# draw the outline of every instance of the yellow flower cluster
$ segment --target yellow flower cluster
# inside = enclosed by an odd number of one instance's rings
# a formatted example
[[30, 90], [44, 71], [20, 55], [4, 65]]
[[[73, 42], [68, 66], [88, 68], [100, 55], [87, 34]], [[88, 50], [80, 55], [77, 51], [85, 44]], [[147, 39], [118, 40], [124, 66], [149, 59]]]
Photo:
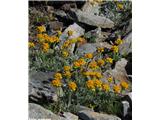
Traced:
[[68, 51], [64, 50], [63, 52], [62, 50], [62, 56], [64, 57], [68, 57], [69, 54]]
[[66, 71], [68, 71], [72, 68], [69, 66], [64, 66], [64, 70]]
[[68, 78], [71, 78], [71, 74], [72, 75], [70, 71], [65, 71], [63, 75]]
[[120, 85], [115, 85], [114, 84], [113, 89], [115, 92], [116, 93], [120, 93], [121, 92], [121, 88]]
[[93, 80], [88, 80], [86, 83], [87, 88], [91, 90], [95, 91], [95, 87], [94, 82]]
[[107, 78], [108, 82], [112, 82], [113, 81], [113, 77], [108, 77], [108, 80]]
[[77, 68], [86, 64], [86, 61], [82, 58], [80, 58], [80, 59], [74, 62], [73, 64], [75, 68]]
[[47, 43], [43, 43], [42, 45], [42, 49], [44, 52], [48, 52], [49, 48], [49, 44]]
[[101, 73], [100, 72], [96, 72], [89, 71], [82, 73], [86, 76], [94, 77], [98, 78], [102, 78], [103, 77]]
[[47, 42], [52, 43], [56, 43], [60, 41], [58, 37], [56, 36], [49, 36], [46, 34], [45, 34], [39, 33], [41, 34], [37, 34], [37, 38], [38, 38], [40, 43]]
[[97, 69], [98, 67], [98, 66], [96, 61], [92, 61], [89, 63], [89, 67], [92, 69]]
[[29, 48], [31, 48], [35, 47], [35, 44], [33, 42], [29, 42], [28, 44]]
[[69, 30], [68, 32], [68, 36], [72, 36], [74, 32], [73, 30]]
[[38, 32], [43, 33], [41, 32], [46, 32], [46, 29], [44, 25], [40, 26], [37, 27]]
[[52, 80], [52, 85], [56, 87], [61, 87], [62, 85], [61, 81], [58, 79], [54, 79], [56, 80]]
[[100, 47], [102, 48], [97, 48], [97, 51], [100, 53], [104, 52], [104, 48]]
[[111, 47], [111, 49], [114, 53], [118, 53], [119, 49], [118, 46], [114, 45]]
[[102, 88], [102, 81], [97, 79], [95, 80], [94, 81], [95, 87], [100, 88]]
[[99, 66], [103, 66], [105, 63], [106, 62], [102, 59], [98, 59], [97, 63]]
[[93, 58], [93, 54], [91, 53], [87, 53], [86, 55], [85, 53], [85, 58], [93, 59], [91, 58]]
[[107, 93], [110, 89], [110, 88], [108, 84], [104, 83], [103, 85], [102, 83], [102, 90], [106, 91]]
[[119, 37], [115, 42], [118, 46], [119, 45], [123, 43], [123, 39], [122, 41]]
[[55, 73], [54, 78], [57, 79], [61, 80], [62, 78], [62, 74], [60, 73]]
[[68, 85], [70, 90], [73, 91], [75, 91], [77, 88], [77, 86], [75, 82], [70, 82]]
[[128, 89], [129, 85], [127, 82], [123, 81], [121, 83], [122, 88], [127, 89]]
[[107, 57], [106, 59], [106, 63], [107, 62], [112, 64], [113, 63], [113, 59], [109, 57]]

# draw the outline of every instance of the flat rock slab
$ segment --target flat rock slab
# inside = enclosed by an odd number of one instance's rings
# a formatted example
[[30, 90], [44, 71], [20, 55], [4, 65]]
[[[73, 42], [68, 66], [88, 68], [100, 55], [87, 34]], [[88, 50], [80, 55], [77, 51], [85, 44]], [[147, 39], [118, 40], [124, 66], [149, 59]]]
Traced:
[[37, 104], [29, 103], [29, 119], [42, 119], [57, 120], [67, 120], [55, 114], [48, 110]]
[[56, 101], [57, 97], [56, 92], [55, 94], [56, 89], [51, 85], [51, 80], [49, 79], [53, 78], [53, 74], [52, 72], [48, 73], [42, 72], [32, 72], [28, 75], [30, 75], [29, 78], [29, 100], [31, 100], [33, 102], [39, 102], [43, 101], [47, 102]]
[[98, 113], [96, 112], [84, 110], [82, 112], [81, 110], [78, 114], [79, 117], [83, 120], [121, 120], [119, 117], [111, 115]]
[[79, 20], [78, 21], [89, 25], [103, 28], [113, 28], [114, 26], [114, 22], [113, 22], [109, 19], [105, 17], [95, 15], [91, 14], [88, 12], [84, 12], [80, 10], [76, 10], [75, 13], [77, 18], [75, 18]]

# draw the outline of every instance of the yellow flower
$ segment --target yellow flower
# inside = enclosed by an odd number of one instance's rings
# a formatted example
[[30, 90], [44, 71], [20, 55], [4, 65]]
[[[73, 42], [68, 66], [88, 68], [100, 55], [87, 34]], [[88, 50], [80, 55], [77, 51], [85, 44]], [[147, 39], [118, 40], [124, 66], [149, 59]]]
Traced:
[[69, 53], [66, 51], [62, 51], [63, 58], [64, 57], [68, 57]]
[[73, 38], [74, 39], [70, 39], [70, 43], [72, 43], [72, 44], [77, 42], [77, 39]]
[[123, 43], [123, 39], [122, 41], [119, 37], [115, 42], [118, 46], [119, 45]]
[[44, 39], [44, 35], [40, 33], [41, 34], [37, 34], [37, 38], [40, 39]]
[[97, 61], [97, 62], [99, 66], [103, 66], [105, 64], [104, 60], [100, 59]]
[[94, 83], [97, 88], [101, 88], [102, 86], [102, 81], [100, 80], [96, 80], [98, 79], [94, 80]]
[[123, 9], [123, 4], [119, 3], [117, 3], [117, 7], [121, 10]]
[[87, 88], [91, 90], [95, 91], [94, 81], [92, 80], [88, 80], [86, 83]]
[[70, 44], [70, 41], [68, 40], [66, 40], [63, 45], [63, 48], [67, 48]]
[[100, 53], [104, 52], [104, 48], [97, 48], [97, 51]]
[[61, 37], [62, 32], [61, 31], [57, 31], [58, 38], [60, 35]]
[[122, 80], [121, 85], [124, 89], [128, 89], [129, 85], [127, 82], [123, 81]]
[[78, 37], [77, 40], [79, 42], [84, 42], [86, 40], [84, 38], [80, 37]]
[[31, 48], [35, 47], [35, 44], [32, 42], [27, 43], [29, 44], [29, 48]]
[[84, 57], [91, 59], [93, 58], [93, 54], [92, 53], [88, 53], [84, 55], [86, 56]]
[[107, 80], [109, 81], [107, 82], [112, 82], [113, 81], [113, 77], [109, 77]]
[[81, 58], [82, 59], [80, 59], [76, 62], [79, 62], [80, 65], [85, 65], [86, 64], [85, 60]]
[[106, 91], [106, 92], [110, 90], [110, 88], [108, 84], [104, 83], [103, 85], [102, 83], [102, 90]]
[[68, 36], [72, 36], [74, 31], [70, 30], [68, 32]]
[[72, 77], [71, 76], [71, 72], [69, 71], [65, 71], [63, 75], [67, 77], [68, 78]]
[[68, 71], [72, 68], [69, 66], [64, 66], [64, 70], [66, 71]]
[[75, 82], [70, 82], [68, 85], [70, 90], [75, 91], [77, 88], [77, 86]]
[[61, 80], [62, 78], [62, 74], [60, 73], [55, 73], [54, 78], [57, 79]]
[[98, 78], [102, 78], [102, 74], [99, 72], [95, 72], [95, 76]]
[[116, 93], [120, 93], [121, 89], [122, 88], [118, 85], [114, 85], [113, 89], [115, 92]]
[[97, 63], [96, 61], [93, 61], [89, 63], [89, 67], [92, 69], [97, 69], [98, 68]]
[[48, 52], [49, 46], [49, 44], [47, 43], [43, 43], [42, 45], [42, 49], [44, 52]]
[[76, 60], [73, 64], [75, 68], [76, 66], [76, 68], [80, 67], [80, 63], [77, 61]]
[[113, 52], [118, 53], [119, 48], [117, 47], [119, 46], [113, 45], [111, 48], [112, 51], [113, 49]]
[[106, 62], [108, 62], [112, 64], [113, 63], [113, 59], [109, 57], [107, 59], [106, 57]]
[[38, 26], [37, 29], [40, 33], [47, 31], [46, 30], [45, 26], [43, 24], [42, 26]]
[[52, 85], [56, 87], [61, 87], [62, 85], [61, 81], [58, 79], [54, 79], [56, 80], [52, 80]]
[[58, 37], [56, 36], [52, 36], [54, 37], [50, 37], [49, 42], [54, 43], [55, 42], [59, 42], [60, 41]]

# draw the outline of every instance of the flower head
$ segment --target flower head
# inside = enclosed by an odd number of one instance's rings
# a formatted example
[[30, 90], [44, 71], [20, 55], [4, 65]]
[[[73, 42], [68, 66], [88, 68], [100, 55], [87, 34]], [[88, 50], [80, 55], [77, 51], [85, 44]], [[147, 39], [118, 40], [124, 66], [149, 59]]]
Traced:
[[102, 86], [102, 81], [97, 79], [93, 81], [95, 82], [94, 83], [97, 88], [101, 88]]
[[106, 59], [106, 63], [107, 62], [112, 64], [113, 63], [113, 59], [109, 57], [107, 57]]
[[97, 63], [96, 61], [93, 61], [89, 63], [89, 67], [92, 69], [97, 69], [98, 68]]
[[43, 43], [42, 45], [42, 49], [44, 52], [48, 52], [49, 46], [49, 44], [47, 43]]
[[45, 32], [46, 32], [46, 29], [44, 25], [40, 26], [38, 26], [37, 29], [40, 33]]
[[104, 52], [104, 48], [100, 47], [102, 48], [97, 48], [97, 51], [100, 53]]
[[93, 54], [92, 53], [88, 53], [84, 55], [86, 56], [84, 57], [91, 59], [93, 58]]
[[76, 60], [73, 64], [73, 65], [75, 68], [79, 68], [81, 66], [79, 62], [77, 61]]
[[106, 91], [106, 92], [110, 90], [110, 88], [108, 84], [104, 83], [102, 85], [102, 90]]
[[62, 33], [61, 31], [57, 31], [58, 38], [59, 37], [60, 37]]
[[102, 78], [102, 74], [99, 72], [95, 72], [95, 76], [98, 78]]
[[109, 77], [107, 78], [108, 82], [112, 82], [113, 81], [113, 77]]
[[75, 82], [70, 82], [68, 85], [70, 90], [75, 91], [77, 88], [77, 86]]
[[56, 87], [61, 87], [62, 85], [61, 81], [58, 79], [54, 79], [56, 80], [52, 80], [52, 85]]
[[111, 47], [111, 50], [116, 53], [118, 53], [119, 49], [118, 46], [114, 45]]
[[119, 45], [123, 43], [123, 39], [122, 41], [119, 37], [115, 42], [118, 46]]
[[123, 81], [122, 80], [121, 85], [124, 89], [128, 89], [129, 85], [127, 82]]
[[69, 66], [64, 66], [64, 70], [66, 71], [68, 71], [72, 68]]
[[60, 73], [55, 73], [54, 78], [57, 79], [61, 80], [62, 78], [62, 74]]
[[28, 44], [30, 49], [31, 48], [35, 47], [35, 44], [33, 42], [29, 42]]
[[95, 85], [93, 80], [88, 80], [86, 83], [87, 88], [91, 90], [95, 91], [95, 86], [93, 85]]
[[72, 75], [70, 71], [65, 71], [63, 75], [67, 77], [67, 78], [71, 78], [71, 74]]
[[104, 60], [100, 59], [97, 61], [97, 63], [99, 66], [103, 66], [105, 64]]
[[64, 57], [68, 57], [69, 53], [66, 51], [62, 51], [63, 58]]
[[115, 92], [116, 93], [120, 93], [121, 92], [121, 88], [120, 85], [114, 85], [113, 89]]

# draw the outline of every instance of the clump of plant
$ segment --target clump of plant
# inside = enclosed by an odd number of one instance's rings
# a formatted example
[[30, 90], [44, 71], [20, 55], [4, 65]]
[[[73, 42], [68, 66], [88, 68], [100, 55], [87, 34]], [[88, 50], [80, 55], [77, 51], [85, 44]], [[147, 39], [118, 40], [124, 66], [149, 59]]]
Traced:
[[[110, 49], [102, 48], [97, 48], [97, 51], [94, 53], [88, 53], [82, 56], [77, 57], [77, 56], [70, 52], [70, 50], [73, 44], [80, 43], [84, 41], [84, 37], [80, 37], [71, 39], [70, 38], [74, 33], [75, 31], [69, 30], [65, 38], [65, 41], [61, 41], [60, 36], [62, 35], [62, 31], [57, 31], [57, 35], [51, 36], [47, 35], [46, 32], [45, 26], [40, 26], [36, 29], [38, 30], [37, 38], [37, 42], [29, 41], [29, 47], [30, 63], [31, 61], [30, 67], [32, 68], [33, 61], [41, 62], [39, 68], [42, 64], [42, 66], [55, 72], [53, 75], [53, 79], [51, 83], [57, 90], [56, 90], [58, 97], [58, 101], [53, 103], [51, 109], [55, 112], [70, 111], [76, 113], [78, 106], [81, 105], [86, 106], [100, 112], [105, 112], [115, 114], [119, 114], [121, 111], [120, 97], [124, 92], [129, 90], [129, 83], [126, 81], [122, 81], [116, 80], [110, 75], [107, 77], [104, 76], [103, 73], [110, 68], [114, 61], [118, 61], [121, 57], [119, 53], [119, 45], [122, 44], [123, 40], [119, 38], [117, 39]], [[55, 61], [51, 65], [48, 61]], [[50, 68], [50, 64], [52, 67]]]

